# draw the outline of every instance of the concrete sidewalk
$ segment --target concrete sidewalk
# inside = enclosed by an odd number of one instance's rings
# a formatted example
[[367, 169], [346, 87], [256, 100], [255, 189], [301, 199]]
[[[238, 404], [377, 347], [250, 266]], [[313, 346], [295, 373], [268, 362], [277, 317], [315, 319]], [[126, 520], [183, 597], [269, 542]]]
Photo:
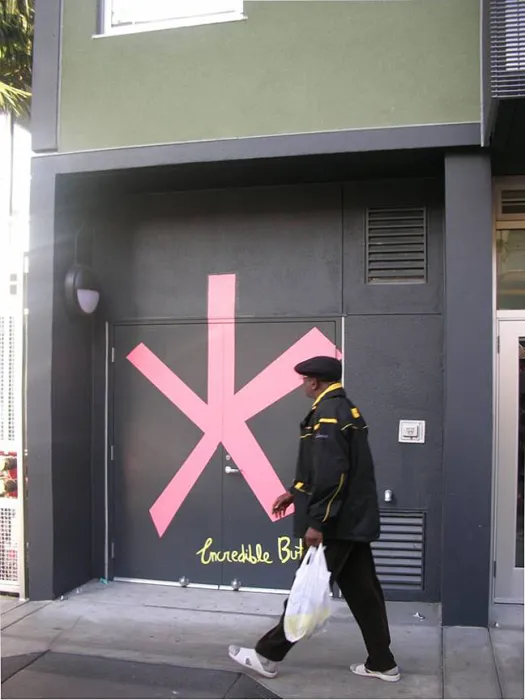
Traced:
[[227, 656], [227, 644], [253, 645], [254, 641], [273, 624], [282, 607], [282, 595], [219, 591], [115, 582], [107, 584], [93, 583], [59, 601], [47, 603], [25, 603], [2, 613], [2, 698], [221, 697], [344, 698], [523, 698], [523, 627], [518, 613], [496, 629], [441, 628], [438, 605], [403, 603], [388, 604], [394, 651], [404, 677], [397, 685], [350, 675], [349, 663], [364, 660], [365, 652], [360, 634], [344, 603], [337, 603], [335, 614], [325, 635], [294, 647], [276, 679], [251, 681]]

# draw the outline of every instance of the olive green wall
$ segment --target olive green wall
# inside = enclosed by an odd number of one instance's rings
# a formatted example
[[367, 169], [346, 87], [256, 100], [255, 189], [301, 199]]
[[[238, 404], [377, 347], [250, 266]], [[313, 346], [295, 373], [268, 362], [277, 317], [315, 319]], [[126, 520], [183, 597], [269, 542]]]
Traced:
[[63, 36], [60, 105], [59, 149], [65, 151], [248, 136], [422, 124], [480, 121], [479, 0], [278, 1], [245, 2], [246, 21], [97, 38], [97, 0], [63, 0]]

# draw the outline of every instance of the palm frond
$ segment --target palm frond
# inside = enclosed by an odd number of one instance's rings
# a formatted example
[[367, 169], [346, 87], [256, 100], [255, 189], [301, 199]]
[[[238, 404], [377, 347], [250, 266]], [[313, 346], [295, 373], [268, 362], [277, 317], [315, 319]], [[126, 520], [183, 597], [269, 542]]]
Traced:
[[30, 93], [26, 91], [15, 88], [1, 81], [0, 82], [0, 112], [9, 112], [17, 116], [21, 116], [26, 111]]
[[0, 0], [0, 111], [8, 111], [18, 115], [28, 111], [30, 102], [32, 61], [34, 14], [33, 0]]

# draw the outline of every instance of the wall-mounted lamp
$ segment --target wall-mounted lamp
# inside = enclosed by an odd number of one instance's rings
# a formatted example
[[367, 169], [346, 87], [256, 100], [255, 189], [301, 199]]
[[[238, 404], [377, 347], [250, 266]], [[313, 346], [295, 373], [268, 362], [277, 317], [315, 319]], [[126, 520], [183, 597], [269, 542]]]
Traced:
[[95, 275], [89, 267], [75, 263], [67, 272], [65, 280], [65, 291], [66, 303], [69, 311], [75, 315], [88, 316], [94, 313], [98, 306], [100, 298], [100, 293]]

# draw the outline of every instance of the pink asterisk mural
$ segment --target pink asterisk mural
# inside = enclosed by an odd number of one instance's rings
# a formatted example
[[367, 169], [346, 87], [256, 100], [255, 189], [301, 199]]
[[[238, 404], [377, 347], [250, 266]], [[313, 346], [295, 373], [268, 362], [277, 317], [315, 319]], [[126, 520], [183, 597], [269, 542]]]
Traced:
[[208, 399], [207, 404], [151, 351], [143, 343], [139, 345], [126, 357], [155, 387], [203, 431], [203, 436], [151, 507], [150, 515], [161, 538], [221, 442], [231, 456], [266, 513], [273, 521], [272, 506], [277, 496], [285, 490], [267, 457], [248, 426], [247, 421], [300, 386], [302, 380], [293, 370], [295, 365], [311, 356], [320, 355], [341, 356], [334, 344], [315, 327], [290, 347], [236, 393], [234, 384], [235, 372], [235, 297], [236, 275], [210, 275], [208, 293]]

